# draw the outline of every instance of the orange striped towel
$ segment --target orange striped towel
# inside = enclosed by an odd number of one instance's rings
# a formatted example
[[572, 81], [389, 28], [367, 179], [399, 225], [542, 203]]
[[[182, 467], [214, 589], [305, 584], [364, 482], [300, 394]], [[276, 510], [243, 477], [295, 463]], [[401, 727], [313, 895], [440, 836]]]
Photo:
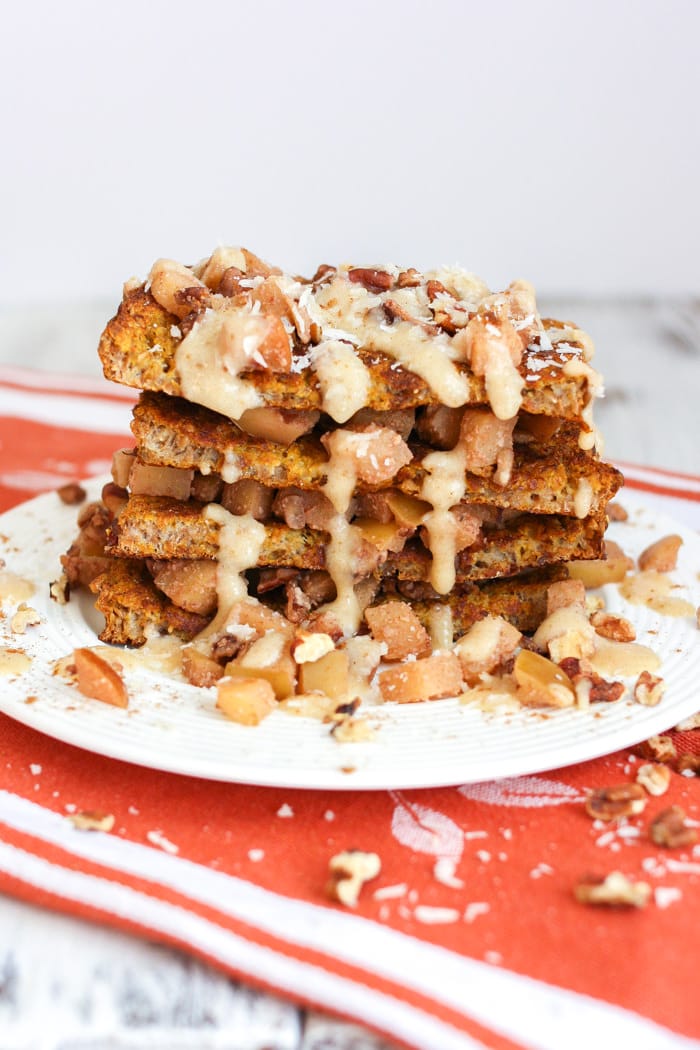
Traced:
[[[700, 817], [700, 780], [673, 773], [667, 795], [651, 799], [643, 816], [605, 827], [586, 816], [582, 803], [591, 788], [633, 780], [640, 759], [625, 752], [550, 773], [432, 790], [328, 793], [213, 783], [128, 765], [64, 745], [0, 715], [0, 890], [178, 946], [237, 976], [292, 998], [359, 1021], [409, 1047], [431, 1050], [606, 1047], [684, 1048], [700, 1037], [696, 932], [700, 924], [700, 848], [660, 849], [647, 836], [649, 820], [671, 804], [682, 805], [695, 827]], [[129, 396], [104, 384], [4, 369], [0, 374], [0, 504], [4, 509], [46, 488], [105, 470], [114, 448], [128, 440]], [[590, 909], [576, 902], [571, 889], [584, 873], [615, 871], [652, 885], [652, 900], [646, 909]], [[329, 858], [348, 846], [379, 853], [381, 876], [365, 887], [355, 909], [342, 909], [324, 896]], [[646, 490], [650, 501], [688, 523], [700, 526], [700, 479], [628, 466], [628, 485]], [[114, 816], [112, 831], [85, 834], [66, 818], [75, 811], [102, 811]], [[680, 750], [699, 752], [696, 729], [674, 737]]]

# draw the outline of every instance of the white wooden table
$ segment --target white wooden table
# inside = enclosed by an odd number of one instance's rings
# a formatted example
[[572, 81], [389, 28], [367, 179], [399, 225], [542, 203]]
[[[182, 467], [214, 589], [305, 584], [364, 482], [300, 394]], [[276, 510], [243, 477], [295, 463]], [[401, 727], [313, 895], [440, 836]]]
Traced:
[[[357, 1050], [380, 1050], [387, 1045], [358, 1027], [328, 1020], [235, 982], [181, 953], [9, 899], [0, 898], [0, 1050]], [[597, 365], [605, 375], [607, 397], [597, 405], [597, 421], [605, 437], [607, 457], [700, 474], [700, 302], [568, 300], [542, 303], [543, 313], [574, 320], [592, 335], [597, 345]], [[0, 363], [95, 375], [100, 371], [95, 349], [101, 328], [113, 311], [111, 303], [51, 309], [33, 307], [0, 310]]]

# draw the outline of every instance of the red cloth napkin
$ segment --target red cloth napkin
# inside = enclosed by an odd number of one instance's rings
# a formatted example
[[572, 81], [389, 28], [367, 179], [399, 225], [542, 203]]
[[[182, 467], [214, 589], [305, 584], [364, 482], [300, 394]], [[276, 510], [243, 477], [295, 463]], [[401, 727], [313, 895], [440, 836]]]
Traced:
[[[700, 1006], [697, 993], [697, 931], [700, 921], [700, 848], [659, 849], [648, 838], [648, 824], [660, 810], [679, 804], [695, 823], [700, 817], [700, 781], [673, 772], [668, 794], [650, 800], [643, 814], [620, 825], [600, 825], [587, 816], [582, 803], [591, 788], [633, 781], [641, 759], [628, 751], [542, 775], [430, 790], [329, 793], [220, 784], [153, 771], [77, 750], [0, 716], [0, 891], [179, 946], [252, 983], [363, 1023], [397, 1042], [423, 1050], [606, 1046], [683, 1047], [700, 1037]], [[0, 509], [62, 483], [107, 470], [113, 449], [129, 442], [130, 395], [104, 383], [0, 370]], [[355, 910], [331, 904], [324, 893], [330, 856], [348, 847], [377, 852], [383, 861], [380, 877], [365, 886]], [[614, 870], [653, 886], [652, 900], [644, 910], [588, 908], [574, 900], [572, 888], [585, 873], [606, 874]], [[629, 466], [627, 482], [691, 525], [700, 518], [700, 479]], [[116, 818], [112, 832], [80, 833], [66, 817], [74, 811], [105, 811]], [[678, 750], [698, 753], [700, 730], [674, 735]]]

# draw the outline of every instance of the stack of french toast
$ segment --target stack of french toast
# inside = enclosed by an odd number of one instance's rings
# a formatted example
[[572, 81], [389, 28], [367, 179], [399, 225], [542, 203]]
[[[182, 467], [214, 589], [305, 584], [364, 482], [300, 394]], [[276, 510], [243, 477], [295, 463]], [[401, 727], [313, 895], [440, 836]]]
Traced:
[[[411, 663], [445, 651], [484, 617], [500, 617], [523, 635], [534, 632], [547, 613], [547, 590], [567, 577], [567, 562], [602, 558], [607, 504], [623, 481], [619, 472], [600, 458], [591, 408], [602, 383], [591, 363], [592, 343], [574, 324], [540, 318], [532, 286], [520, 280], [495, 295], [478, 278], [456, 267], [424, 272], [392, 266], [321, 266], [311, 279], [284, 273], [242, 248], [220, 248], [192, 268], [167, 259], [155, 262], [147, 282], [128, 281], [120, 307], [102, 335], [99, 352], [107, 378], [142, 391], [133, 413], [134, 447], [115, 452], [112, 482], [104, 487], [102, 501], [81, 510], [79, 535], [63, 561], [68, 584], [90, 586], [105, 617], [104, 642], [139, 647], [153, 634], [171, 633], [190, 643], [189, 680], [206, 685], [250, 662], [251, 647], [272, 636], [258, 669], [285, 658], [288, 675], [274, 678], [276, 696], [310, 689], [310, 666], [333, 655], [340, 676], [358, 657], [358, 638], [374, 643], [385, 660]], [[289, 660], [297, 650], [317, 657]]]

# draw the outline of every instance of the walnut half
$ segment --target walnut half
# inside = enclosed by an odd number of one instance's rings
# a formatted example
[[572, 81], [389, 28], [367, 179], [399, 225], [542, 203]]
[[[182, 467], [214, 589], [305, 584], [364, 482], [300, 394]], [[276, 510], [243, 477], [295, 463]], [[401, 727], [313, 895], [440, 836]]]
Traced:
[[585, 804], [586, 812], [593, 818], [608, 821], [639, 815], [644, 809], [647, 803], [647, 796], [642, 785], [635, 783], [626, 783], [619, 785], [597, 789], [590, 794]]
[[329, 871], [330, 877], [326, 887], [326, 892], [328, 897], [348, 907], [355, 907], [359, 899], [360, 891], [364, 883], [377, 877], [381, 869], [381, 862], [379, 856], [375, 853], [364, 852], [359, 850], [346, 850], [332, 857], [329, 863]]
[[586, 876], [579, 881], [574, 889], [574, 895], [579, 902], [592, 905], [637, 907], [641, 908], [646, 906], [651, 895], [651, 887], [645, 882], [631, 882], [628, 878], [618, 871], [613, 871], [603, 878], [598, 876]]

